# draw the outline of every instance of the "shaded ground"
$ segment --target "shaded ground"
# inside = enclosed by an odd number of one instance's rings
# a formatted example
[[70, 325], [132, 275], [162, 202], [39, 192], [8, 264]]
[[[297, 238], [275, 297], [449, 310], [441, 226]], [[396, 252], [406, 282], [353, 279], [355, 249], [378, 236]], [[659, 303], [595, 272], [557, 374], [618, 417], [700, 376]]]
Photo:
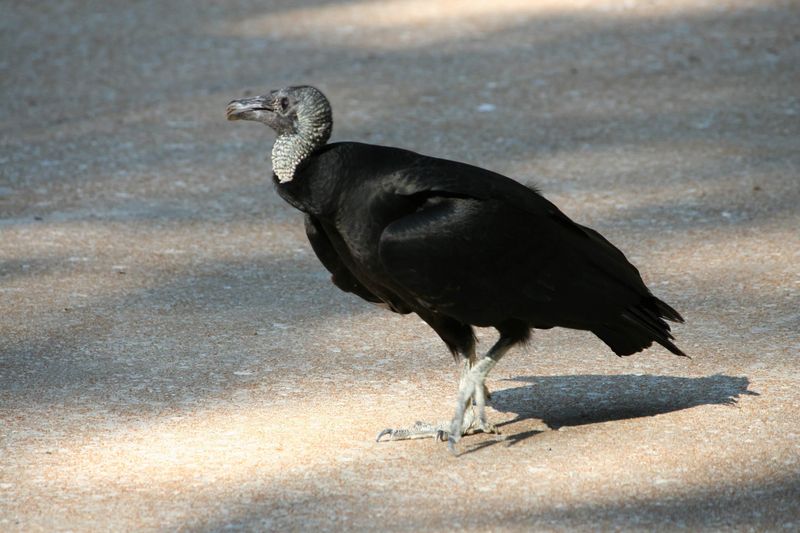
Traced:
[[[4, 2], [0, 8], [0, 526], [5, 530], [430, 529], [799, 529], [800, 525], [800, 97], [800, 9], [794, 1], [537, 2], [251, 2]], [[229, 99], [290, 83], [311, 83], [323, 89], [335, 105], [334, 138], [384, 143], [478, 164], [537, 185], [572, 217], [603, 232], [635, 261], [653, 290], [688, 318], [676, 335], [692, 360], [673, 357], [661, 348], [620, 360], [589, 334], [567, 331], [538, 332], [531, 347], [507, 357], [492, 375], [492, 418], [502, 425], [503, 437], [475, 436], [465, 439], [458, 460], [434, 442], [373, 443], [378, 429], [450, 417], [457, 371], [439, 340], [416, 318], [390, 315], [335, 291], [304, 238], [301, 219], [270, 190], [267, 155], [273, 136], [261, 126], [225, 123], [224, 108]], [[491, 343], [492, 331], [481, 331], [482, 347]]]

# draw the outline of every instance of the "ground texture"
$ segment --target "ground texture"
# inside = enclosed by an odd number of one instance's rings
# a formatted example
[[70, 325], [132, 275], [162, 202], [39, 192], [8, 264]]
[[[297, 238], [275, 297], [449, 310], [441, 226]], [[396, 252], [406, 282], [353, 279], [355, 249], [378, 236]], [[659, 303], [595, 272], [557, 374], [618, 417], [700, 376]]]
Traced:
[[[0, 527], [5, 531], [99, 530], [351, 530], [800, 529], [800, 7], [796, 2], [748, 1], [301, 1], [81, 1], [4, 1], [0, 7]], [[478, 164], [536, 185], [571, 217], [601, 231], [637, 264], [652, 289], [686, 316], [676, 335], [691, 359], [676, 358], [660, 348], [620, 360], [591, 334], [562, 330], [537, 332], [531, 345], [506, 357], [491, 376], [492, 416], [504, 435], [467, 437], [457, 459], [435, 442], [374, 443], [379, 429], [450, 418], [458, 370], [435, 335], [415, 317], [392, 315], [335, 290], [304, 239], [301, 218], [272, 191], [268, 154], [274, 136], [258, 124], [226, 123], [223, 110], [230, 99], [292, 83], [312, 83], [334, 102], [335, 138], [390, 144]], [[479, 333], [483, 350], [494, 338], [488, 329]]]

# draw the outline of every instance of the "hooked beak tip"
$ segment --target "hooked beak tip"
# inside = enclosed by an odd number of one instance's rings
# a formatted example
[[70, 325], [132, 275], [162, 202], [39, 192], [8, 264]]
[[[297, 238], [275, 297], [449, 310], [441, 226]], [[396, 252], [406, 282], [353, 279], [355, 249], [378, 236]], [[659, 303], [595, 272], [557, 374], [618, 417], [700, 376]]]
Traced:
[[232, 100], [227, 106], [226, 109], [226, 116], [227, 120], [232, 121], [241, 119], [241, 114], [246, 111], [246, 107], [242, 106], [240, 102], [236, 100]]

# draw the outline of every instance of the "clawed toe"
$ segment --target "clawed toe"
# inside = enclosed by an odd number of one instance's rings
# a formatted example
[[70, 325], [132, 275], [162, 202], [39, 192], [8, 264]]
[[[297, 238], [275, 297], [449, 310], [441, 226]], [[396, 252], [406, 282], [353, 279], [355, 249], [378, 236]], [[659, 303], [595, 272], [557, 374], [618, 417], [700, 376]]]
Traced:
[[376, 438], [377, 443], [387, 436], [389, 441], [425, 438], [432, 438], [438, 441], [447, 441], [448, 451], [457, 456], [456, 445], [463, 435], [478, 433], [499, 434], [497, 427], [487, 421], [485, 411], [486, 399], [490, 396], [485, 384], [486, 376], [499, 358], [510, 346], [509, 342], [501, 339], [482, 360], [475, 364], [468, 359], [465, 363], [460, 382], [456, 411], [450, 422], [434, 425], [418, 422], [408, 429], [385, 429], [378, 434]]
[[379, 433], [376, 438], [376, 442], [380, 442], [383, 436], [389, 435], [389, 439], [387, 440], [392, 440], [392, 434], [396, 431], [390, 428], [386, 428], [380, 432]]
[[376, 442], [387, 441], [395, 441], [428, 438], [432, 438], [438, 442], [447, 442], [449, 451], [457, 456], [455, 445], [461, 439], [462, 435], [470, 435], [478, 433], [500, 434], [498, 428], [493, 424], [485, 421], [481, 422], [478, 418], [470, 414], [460, 431], [453, 431], [453, 421], [446, 423], [440, 423], [435, 425], [422, 422], [417, 422], [409, 428], [395, 429], [387, 428], [379, 432], [376, 438]]
[[389, 436], [386, 441], [408, 440], [412, 439], [433, 438], [436, 440], [446, 440], [447, 437], [442, 437], [442, 433], [446, 435], [449, 433], [444, 429], [446, 424], [442, 423], [438, 424], [433, 424], [417, 421], [414, 425], [409, 428], [397, 429], [388, 428], [381, 431], [376, 438], [376, 442], [380, 442], [385, 436]]
[[500, 432], [495, 425], [487, 422], [483, 424], [476, 422], [465, 431], [463, 435], [471, 435], [479, 433], [494, 434], [500, 434]]
[[498, 429], [496, 425], [488, 422], [481, 422], [476, 428], [476, 432], [481, 432], [489, 434], [493, 434], [497, 435], [501, 434], [500, 430]]
[[454, 456], [458, 456], [458, 453], [455, 447], [455, 445], [458, 441], [460, 439], [454, 438], [454, 435], [450, 435], [449, 439], [448, 440], [448, 451]]

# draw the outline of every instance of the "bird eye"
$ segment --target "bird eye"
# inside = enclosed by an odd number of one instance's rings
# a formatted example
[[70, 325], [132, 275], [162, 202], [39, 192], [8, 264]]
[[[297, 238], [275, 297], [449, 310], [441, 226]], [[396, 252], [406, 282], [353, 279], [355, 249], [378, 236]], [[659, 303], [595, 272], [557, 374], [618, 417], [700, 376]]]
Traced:
[[289, 101], [288, 97], [284, 96], [280, 99], [279, 103], [281, 110], [286, 111], [289, 105]]

